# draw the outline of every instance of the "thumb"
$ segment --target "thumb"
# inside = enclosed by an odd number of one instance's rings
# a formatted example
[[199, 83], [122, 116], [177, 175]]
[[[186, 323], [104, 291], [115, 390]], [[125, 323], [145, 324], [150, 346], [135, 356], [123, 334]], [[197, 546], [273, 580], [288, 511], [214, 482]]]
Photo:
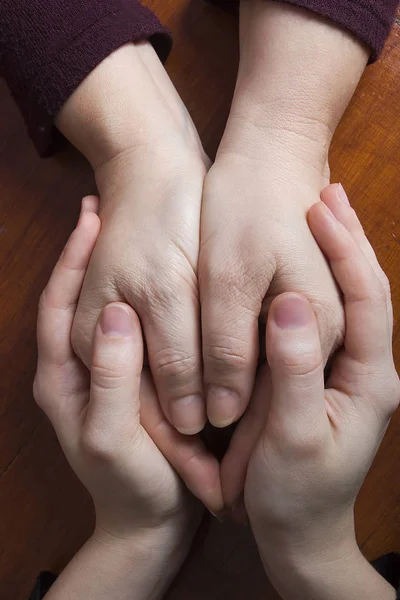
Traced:
[[95, 331], [94, 345], [91, 369], [91, 381], [90, 398], [85, 426], [95, 435], [113, 442], [118, 441], [118, 434], [128, 425], [133, 426], [140, 432], [140, 380], [143, 364], [143, 343], [139, 320], [135, 312], [127, 305], [120, 303], [113, 303], [106, 306], [102, 312]]
[[325, 404], [323, 359], [316, 317], [309, 301], [299, 294], [286, 293], [277, 297], [272, 303], [268, 317], [266, 337], [267, 357], [271, 372], [273, 392], [269, 412], [268, 425], [272, 424], [285, 442], [302, 444], [306, 441], [321, 435], [328, 422]]

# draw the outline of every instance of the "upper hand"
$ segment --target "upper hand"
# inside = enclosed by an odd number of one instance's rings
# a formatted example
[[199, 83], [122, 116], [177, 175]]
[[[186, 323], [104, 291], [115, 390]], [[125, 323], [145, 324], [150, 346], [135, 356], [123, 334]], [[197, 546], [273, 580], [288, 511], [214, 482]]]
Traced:
[[203, 390], [197, 271], [202, 190], [208, 162], [193, 124], [182, 101], [149, 43], [124, 46], [102, 62], [78, 88], [60, 112], [57, 123], [66, 136], [88, 157], [94, 169], [101, 200], [100, 212], [102, 228], [87, 271], [72, 331], [73, 346], [77, 354], [89, 368], [96, 323], [104, 306], [110, 302], [121, 301], [131, 305], [139, 317], [144, 334], [148, 361], [160, 401], [166, 416], [181, 432], [193, 434], [201, 431], [206, 420]]
[[344, 320], [341, 299], [328, 266], [309, 229], [306, 216], [311, 205], [319, 200], [320, 190], [327, 184], [325, 173], [291, 158], [289, 152], [275, 155], [271, 147], [271, 156], [262, 160], [222, 149], [206, 178], [202, 215], [202, 232], [199, 268], [205, 389], [208, 390], [207, 405], [209, 419], [217, 426], [224, 426], [239, 419], [246, 409], [253, 387], [259, 352], [258, 336], [259, 318], [266, 319], [270, 304], [275, 296], [287, 291], [300, 292], [311, 302], [316, 313], [323, 347], [324, 361], [341, 342], [344, 329]]

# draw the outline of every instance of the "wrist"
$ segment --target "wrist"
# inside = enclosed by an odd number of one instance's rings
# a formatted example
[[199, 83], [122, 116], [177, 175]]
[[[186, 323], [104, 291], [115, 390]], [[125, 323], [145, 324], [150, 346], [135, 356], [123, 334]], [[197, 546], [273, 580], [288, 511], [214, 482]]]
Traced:
[[[304, 154], [307, 160], [319, 164], [325, 162], [332, 135], [354, 91], [368, 59], [368, 53], [361, 43], [334, 23], [320, 17], [314, 13], [288, 4], [272, 2], [265, 0], [248, 0], [241, 3], [241, 48], [240, 65], [231, 116], [233, 121], [249, 122], [253, 129], [259, 129], [266, 151], [271, 141], [278, 147], [288, 146], [292, 153]], [[249, 143], [243, 138], [243, 144]]]
[[320, 190], [329, 183], [329, 171], [328, 158], [331, 139], [331, 133], [325, 125], [316, 121], [311, 126], [307, 126], [306, 119], [301, 118], [289, 120], [283, 111], [278, 114], [267, 113], [261, 118], [259, 114], [260, 109], [258, 104], [246, 101], [245, 106], [238, 106], [234, 101], [225, 132], [218, 151], [216, 162], [220, 165], [226, 158], [231, 162], [236, 160], [240, 168], [247, 166], [252, 170], [267, 174], [275, 179], [281, 178], [281, 184], [290, 181], [297, 184], [299, 180], [313, 188]]
[[261, 522], [250, 515], [260, 553], [266, 566], [272, 564], [276, 559], [281, 566], [280, 570], [284, 571], [289, 568], [300, 570], [310, 564], [327, 564], [340, 561], [359, 552], [355, 537], [354, 518], [353, 509], [334, 516], [327, 514], [319, 516], [299, 512], [299, 516], [289, 515], [264, 520]]
[[56, 120], [57, 127], [87, 158], [95, 170], [114, 159], [135, 153], [139, 156], [145, 154], [168, 155], [178, 148], [205, 158], [196, 130], [180, 98], [149, 41], [135, 44], [128, 44], [115, 51], [99, 64], [76, 89], [58, 113]]
[[86, 157], [94, 168], [100, 164], [123, 152], [135, 143], [139, 145], [145, 141], [141, 139], [141, 127], [135, 114], [142, 102], [143, 85], [146, 75], [140, 56], [140, 45], [128, 44], [110, 54], [86, 77], [70, 96], [57, 115], [56, 124], [60, 130]]
[[97, 526], [95, 532], [65, 569], [52, 587], [48, 595], [49, 599], [84, 598], [118, 598], [122, 600], [129, 600], [134, 596], [136, 600], [162, 600], [184, 557], [181, 552], [178, 562], [169, 545], [164, 545], [164, 540], [153, 534], [149, 536], [149, 532], [143, 531], [122, 539], [109, 534]]
[[161, 589], [167, 586], [179, 570], [186, 557], [193, 539], [196, 528], [189, 526], [185, 528], [170, 524], [152, 529], [140, 528], [126, 536], [119, 537], [97, 525], [89, 543], [96, 551], [104, 557], [105, 563], [109, 558], [115, 561], [117, 559], [123, 570], [124, 566], [130, 571], [133, 565], [139, 569], [142, 585], [148, 587], [156, 586]]
[[[153, 211], [158, 207], [165, 209], [165, 199], [190, 198], [193, 205], [200, 202], [204, 180], [209, 166], [200, 154], [179, 148], [164, 150], [158, 144], [152, 147], [142, 148], [138, 150], [134, 148], [128, 149], [123, 153], [115, 156], [95, 168], [95, 176], [97, 187], [99, 191], [102, 211], [105, 207], [112, 212], [117, 208], [132, 214], [132, 205], [138, 206], [142, 203], [147, 210]], [[153, 177], [156, 171], [158, 177]]]
[[319, 600], [323, 598], [327, 600], [358, 600], [362, 598], [366, 600], [395, 600], [395, 591], [373, 568], [362, 554], [357, 545], [355, 537], [349, 538], [346, 543], [335, 545], [335, 541], [329, 537], [329, 531], [321, 549], [316, 546], [308, 553], [303, 553], [293, 547], [287, 554], [282, 553], [279, 547], [274, 549], [274, 553], [263, 554], [262, 559], [267, 574], [283, 600]]

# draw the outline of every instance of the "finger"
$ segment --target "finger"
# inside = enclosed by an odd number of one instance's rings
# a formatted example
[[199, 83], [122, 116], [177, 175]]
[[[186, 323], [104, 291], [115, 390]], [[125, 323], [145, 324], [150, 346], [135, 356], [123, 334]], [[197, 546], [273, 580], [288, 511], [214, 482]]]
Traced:
[[350, 233], [368, 260], [375, 273], [382, 283], [386, 292], [387, 310], [392, 329], [393, 321], [393, 314], [389, 282], [379, 263], [374, 250], [367, 237], [355, 211], [351, 206], [344, 188], [339, 184], [332, 184], [323, 190], [321, 194], [321, 199], [332, 212], [338, 221], [342, 223]]
[[324, 385], [324, 364], [317, 322], [312, 306], [307, 299], [297, 293], [283, 293], [272, 302], [268, 317], [266, 333], [267, 358], [271, 373], [273, 391], [269, 409], [268, 424], [282, 439], [282, 444], [299, 441], [312, 440], [321, 435], [328, 423], [325, 406]]
[[348, 356], [359, 362], [369, 363], [392, 355], [390, 324], [387, 311], [386, 293], [383, 285], [368, 261], [365, 255], [344, 225], [338, 221], [330, 210], [323, 202], [315, 204], [310, 210], [308, 217], [310, 228], [317, 242], [329, 261], [331, 268], [336, 280], [344, 295], [346, 322], [345, 348]]
[[269, 399], [272, 391], [270, 374], [266, 365], [258, 375], [250, 403], [237, 428], [233, 435], [229, 448], [222, 461], [221, 468], [221, 479], [225, 506], [232, 508], [242, 498], [249, 463], [251, 455], [265, 427], [268, 413]]
[[81, 214], [85, 212], [91, 212], [97, 214], [98, 214], [99, 210], [99, 197], [94, 195], [87, 195], [89, 196], [85, 196], [82, 200], [81, 207]]
[[96, 213], [86, 212], [81, 215], [77, 227], [71, 235], [44, 291], [40, 299], [37, 330], [39, 361], [52, 365], [61, 366], [74, 357], [70, 342], [71, 329], [77, 303], [86, 271], [100, 228], [100, 221]]
[[149, 362], [160, 403], [167, 417], [177, 430], [184, 434], [189, 435], [195, 434], [202, 430], [206, 421], [205, 403], [203, 393], [199, 306], [197, 296], [193, 293], [192, 297], [188, 298], [186, 290], [173, 292], [173, 283], [169, 289], [164, 289], [164, 301], [161, 297], [156, 300], [152, 310], [145, 313], [140, 313], [143, 325], [147, 346]]
[[182, 479], [188, 488], [212, 513], [217, 514], [223, 509], [223, 501], [221, 488], [219, 462], [205, 447], [199, 436], [186, 436], [178, 432], [167, 420], [158, 401], [156, 392], [149, 378], [142, 378], [141, 405], [141, 423], [156, 445]]
[[143, 340], [139, 320], [136, 314], [128, 305], [120, 303], [111, 303], [104, 308], [96, 327], [91, 368], [91, 381], [90, 398], [85, 426], [87, 437], [91, 444], [103, 443], [107, 446], [108, 442], [114, 443], [126, 424], [133, 424], [134, 433], [139, 433], [140, 427], [140, 404], [139, 397], [141, 372], [143, 365]]
[[261, 308], [261, 299], [253, 291], [246, 293], [245, 284], [238, 285], [235, 274], [231, 277], [226, 273], [206, 280], [200, 281], [204, 377], [208, 418], [215, 427], [226, 427], [239, 419], [247, 408], [253, 387], [259, 350], [258, 339], [258, 319]]

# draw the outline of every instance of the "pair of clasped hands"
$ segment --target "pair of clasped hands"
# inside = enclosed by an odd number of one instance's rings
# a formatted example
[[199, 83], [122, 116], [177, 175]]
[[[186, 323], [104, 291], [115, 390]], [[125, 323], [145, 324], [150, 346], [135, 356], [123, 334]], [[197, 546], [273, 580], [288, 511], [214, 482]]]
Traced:
[[[339, 184], [328, 186], [308, 212], [309, 229], [325, 256], [343, 296], [346, 324], [344, 344], [335, 356], [328, 380], [324, 384], [324, 356], [314, 308], [303, 295], [289, 292], [277, 295], [270, 304], [266, 327], [266, 363], [260, 367], [248, 407], [232, 439], [222, 479], [220, 466], [197, 435], [180, 434], [164, 414], [150, 370], [144, 367], [144, 345], [142, 328], [137, 313], [127, 303], [110, 303], [102, 311], [95, 329], [90, 374], [71, 348], [71, 333], [79, 296], [101, 226], [96, 196], [83, 199], [81, 216], [41, 298], [38, 322], [39, 361], [34, 389], [36, 400], [50, 418], [69, 462], [94, 499], [97, 525], [92, 541], [114, 554], [113, 565], [119, 564], [138, 545], [141, 551], [140, 569], [149, 570], [150, 583], [136, 585], [136, 598], [157, 598], [183, 562], [203, 512], [198, 498], [215, 514], [244, 494], [245, 508], [267, 572], [283, 598], [305, 598], [297, 580], [313, 571], [314, 580], [306, 598], [319, 598], [321, 581], [325, 587], [327, 576], [336, 577], [335, 570], [352, 569], [360, 579], [369, 566], [358, 551], [354, 537], [353, 504], [399, 398], [399, 384], [392, 358], [392, 313], [388, 283], [353, 209], [349, 205]], [[392, 589], [376, 574], [377, 581], [366, 578], [370, 590]], [[57, 583], [49, 598], [57, 598]]]
[[[70, 464], [94, 498], [97, 526], [89, 544], [104, 572], [109, 572], [99, 556], [108, 551], [115, 572], [126, 562], [125, 574], [138, 598], [158, 598], [183, 561], [205, 506], [215, 515], [228, 514], [240, 522], [249, 519], [268, 575], [284, 598], [321, 598], [319, 582], [326, 581], [326, 566], [333, 563], [344, 572], [354, 566], [374, 590], [354, 538], [353, 503], [398, 400], [399, 388], [391, 351], [392, 319], [388, 284], [342, 187], [329, 184], [328, 150], [332, 134], [367, 62], [368, 53], [353, 37], [326, 22], [279, 2], [243, 2], [241, 58], [237, 85], [227, 126], [214, 164], [210, 167], [193, 123], [150, 44], [128, 44], [106, 59], [81, 83], [57, 115], [56, 125], [88, 159], [94, 170], [100, 198], [85, 198], [80, 219], [41, 299], [38, 327], [39, 359], [34, 395], [52, 422]], [[219, 464], [199, 435], [208, 420], [218, 429], [238, 422], [227, 453]], [[315, 592], [293, 595], [312, 571], [316, 573]], [[338, 347], [328, 380], [324, 386], [324, 364]], [[131, 570], [139, 549], [140, 569]]]

